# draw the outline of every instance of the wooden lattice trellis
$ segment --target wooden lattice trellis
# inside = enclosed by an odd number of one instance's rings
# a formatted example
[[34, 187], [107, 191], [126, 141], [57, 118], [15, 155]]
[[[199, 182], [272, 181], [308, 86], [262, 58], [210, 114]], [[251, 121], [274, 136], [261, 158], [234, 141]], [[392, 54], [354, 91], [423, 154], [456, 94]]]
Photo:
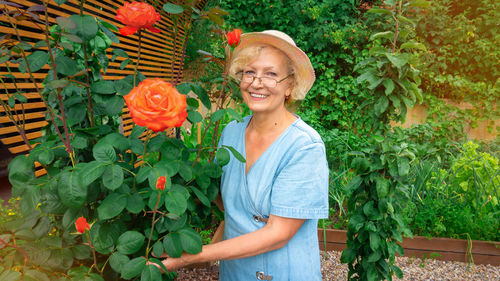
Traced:
[[[168, 81], [172, 80], [174, 75], [182, 67], [179, 54], [185, 34], [184, 25], [185, 21], [190, 20], [190, 15], [185, 13], [178, 23], [179, 31], [174, 41], [174, 32], [173, 23], [168, 14], [164, 12], [162, 8], [164, 4], [171, 1], [147, 0], [146, 2], [154, 6], [156, 10], [160, 12], [162, 17], [155, 27], [161, 29], [161, 33], [142, 32], [141, 63], [137, 69], [147, 77], [159, 77]], [[46, 109], [37, 92], [34, 83], [29, 80], [29, 75], [18, 71], [17, 65], [11, 64], [10, 66], [16, 79], [17, 87], [28, 100], [24, 105], [24, 115], [26, 135], [30, 140], [42, 136], [40, 129], [48, 124], [45, 118]], [[128, 54], [131, 61], [124, 69], [120, 69], [121, 59], [109, 62], [109, 66], [104, 76], [106, 80], [119, 80], [133, 73], [137, 56], [137, 46], [138, 38], [137, 34], [130, 36], [122, 36], [116, 32], [121, 43], [117, 44], [113, 43], [112, 48], [121, 48]], [[12, 154], [26, 153], [29, 149], [14, 125], [6, 115], [4, 109], [0, 107], [0, 139]], [[119, 0], [108, 0], [104, 1], [86, 0], [84, 4], [84, 13], [94, 16], [102, 20], [113, 24], [119, 28], [124, 27], [121, 23], [115, 20], [116, 9], [126, 1]], [[26, 42], [36, 42], [45, 38], [36, 25], [28, 21], [19, 21], [17, 30], [11, 27], [6, 16], [0, 15], [0, 34], [13, 34], [17, 31]], [[56, 4], [54, 0], [50, 0], [48, 12], [50, 23], [55, 23], [55, 18], [59, 16], [67, 17], [80, 13], [80, 0], [69, 0], [60, 6]], [[0, 65], [0, 71], [8, 91], [16, 91], [13, 79], [5, 77], [8, 73], [5, 65]], [[126, 106], [122, 114], [125, 135], [130, 134], [133, 124]], [[34, 74], [35, 82], [40, 86], [49, 69], [49, 65], [45, 65], [42, 70]], [[28, 7], [35, 5], [41, 5], [42, 1], [10, 0], [11, 2]], [[21, 105], [16, 103], [13, 114], [22, 117]], [[8, 99], [4, 88], [0, 93], [0, 98], [5, 101]], [[200, 9], [205, 5], [206, 0], [200, 0], [196, 6]], [[172, 60], [175, 56], [174, 71], [172, 74]], [[112, 54], [110, 49], [107, 55], [111, 60]], [[176, 43], [176, 55], [172, 52]], [[40, 18], [44, 20], [43, 13]]]

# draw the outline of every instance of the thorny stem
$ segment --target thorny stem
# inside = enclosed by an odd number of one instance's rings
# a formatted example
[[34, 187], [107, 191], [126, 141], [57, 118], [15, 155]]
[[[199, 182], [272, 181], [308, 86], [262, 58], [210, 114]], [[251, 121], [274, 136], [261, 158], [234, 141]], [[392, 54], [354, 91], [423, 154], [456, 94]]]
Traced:
[[[173, 44], [173, 55], [171, 61], [171, 78], [172, 76], [171, 81], [173, 85], [174, 82], [174, 78], [173, 80], [174, 74], [174, 66], [176, 59], [176, 51], [177, 45], [176, 47], [177, 33], [177, 29], [175, 25], [173, 28], [174, 29]], [[175, 21], [174, 22], [175, 24]]]
[[[395, 6], [396, 12], [396, 16], [392, 15], [392, 16], [396, 23], [396, 27], [394, 37], [392, 44], [392, 53], [395, 53], [396, 46], [399, 30], [399, 21], [397, 16], [400, 12], [400, 8], [399, 10], [397, 5]], [[400, 3], [399, 1], [398, 3]]]
[[[90, 126], [94, 128], [95, 124], [93, 114], [93, 110], [92, 95], [89, 88], [90, 82], [89, 77], [89, 73], [87, 72], [85, 76], [86, 76], [86, 80], [87, 84], [86, 88], [88, 103], [89, 116]], [[83, 45], [84, 63], [85, 69], [87, 70], [89, 69], [88, 62], [88, 57], [86, 48], [86, 44], [85, 42], [81, 45]], [[81, 0], [80, 3], [80, 15], [83, 15], [83, 9], [85, 0]]]
[[[86, 229], [85, 234], [87, 239], [89, 243], [88, 243], [90, 248], [91, 248], [93, 255], [94, 263], [89, 269], [88, 273], [90, 273], [91, 269], [94, 267], [98, 268], [97, 263], [96, 253], [91, 241], [89, 233], [88, 229], [87, 231]], [[101, 274], [102, 276], [102, 271]]]
[[138, 50], [137, 59], [134, 72], [134, 79], [133, 84], [135, 88], [136, 86], [136, 80], [138, 69], [139, 64], [140, 60], [141, 52], [141, 43], [142, 33], [140, 28], [138, 31]]
[[177, 76], [174, 82], [173, 86], [176, 86], [179, 81], [180, 77], [182, 71], [181, 71], [184, 61], [186, 51], [187, 47], [187, 42], [189, 37], [189, 33], [190, 29], [187, 29], [185, 32], [184, 37], [182, 51], [181, 55], [181, 59], [179, 69], [177, 72]]
[[146, 259], [149, 259], [150, 245], [150, 241], [151, 243], [152, 236], [154, 229], [155, 223], [156, 223], [155, 219], [157, 211], [158, 206], [160, 201], [161, 195], [161, 190], [158, 194], [158, 198], [155, 207], [152, 220], [152, 226], [151, 231], [149, 236], [147, 245], [146, 250]]

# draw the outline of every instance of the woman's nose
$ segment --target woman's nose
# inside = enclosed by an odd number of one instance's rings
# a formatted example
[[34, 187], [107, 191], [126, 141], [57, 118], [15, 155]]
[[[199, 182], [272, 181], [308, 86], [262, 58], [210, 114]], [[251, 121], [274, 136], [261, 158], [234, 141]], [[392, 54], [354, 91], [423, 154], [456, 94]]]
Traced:
[[264, 87], [263, 86], [262, 81], [263, 80], [259, 77], [254, 76], [254, 78], [251, 84], [249, 85], [256, 88]]

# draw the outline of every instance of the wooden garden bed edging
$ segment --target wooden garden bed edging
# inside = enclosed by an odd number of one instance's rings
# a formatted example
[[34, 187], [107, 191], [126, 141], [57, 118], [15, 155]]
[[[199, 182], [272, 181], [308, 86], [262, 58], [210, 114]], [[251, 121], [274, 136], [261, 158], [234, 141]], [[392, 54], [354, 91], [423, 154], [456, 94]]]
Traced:
[[[431, 257], [439, 260], [468, 262], [472, 262], [476, 264], [488, 264], [496, 266], [500, 266], [500, 242], [481, 241], [477, 240], [471, 240], [470, 243], [466, 240], [443, 238], [429, 238], [415, 235], [413, 239], [405, 238], [403, 240], [402, 246], [404, 250], [404, 256], [408, 257], [429, 258]], [[346, 230], [325, 229], [327, 230], [318, 229], [318, 238], [321, 251], [325, 249], [325, 241], [324, 237], [326, 237], [326, 250], [343, 251], [346, 247]], [[435, 253], [441, 255], [436, 257]]]

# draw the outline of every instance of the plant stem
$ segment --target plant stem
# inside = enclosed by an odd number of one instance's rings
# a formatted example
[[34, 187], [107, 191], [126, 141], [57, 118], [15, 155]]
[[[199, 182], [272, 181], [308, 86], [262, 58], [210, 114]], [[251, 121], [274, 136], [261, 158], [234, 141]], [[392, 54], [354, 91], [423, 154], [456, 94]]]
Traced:
[[142, 36], [141, 29], [139, 29], [138, 32], [138, 51], [136, 63], [134, 73], [134, 77], [133, 86], [136, 87], [136, 80], [138, 69], [139, 64], [140, 60], [141, 52], [141, 42]]
[[[180, 77], [183, 67], [184, 60], [185, 54], [187, 47], [187, 42], [189, 37], [189, 33], [190, 29], [187, 29], [185, 32], [184, 36], [182, 49], [181, 56], [180, 64], [179, 68], [177, 72], [177, 76], [173, 84], [173, 86], [176, 86], [179, 81]], [[174, 57], [175, 59], [175, 56]]]
[[[97, 264], [97, 260], [95, 250], [93, 246], [90, 237], [88, 229], [87, 231], [86, 229], [85, 234], [87, 239], [89, 243], [89, 247], [91, 248], [93, 255], [94, 263], [89, 270], [89, 274], [92, 267], [96, 266], [94, 267], [98, 268]], [[102, 276], [102, 271], [101, 274]]]
[[161, 190], [158, 194], [158, 198], [155, 207], [152, 220], [152, 226], [151, 231], [149, 236], [147, 245], [146, 249], [146, 253], [145, 256], [148, 261], [149, 258], [150, 244], [156, 221], [155, 220], [156, 215], [158, 206], [160, 201], [161, 195]]

